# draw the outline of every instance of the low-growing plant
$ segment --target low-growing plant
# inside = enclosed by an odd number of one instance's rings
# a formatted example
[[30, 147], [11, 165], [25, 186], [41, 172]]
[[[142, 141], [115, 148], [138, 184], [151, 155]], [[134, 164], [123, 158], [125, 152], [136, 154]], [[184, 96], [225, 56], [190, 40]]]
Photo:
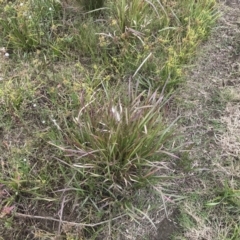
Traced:
[[55, 1], [48, 1], [44, 0], [38, 1], [29, 0], [24, 2], [20, 1], [14, 1], [16, 2], [6, 4], [4, 8], [0, 10], [0, 22], [1, 26], [2, 34], [8, 44], [8, 47], [13, 49], [32, 50], [37, 48], [41, 48], [45, 47], [54, 40], [55, 36], [55, 26], [54, 21], [59, 17], [60, 9], [60, 4]]
[[[75, 186], [78, 184], [84, 194], [86, 199], [91, 198], [97, 206], [101, 202], [108, 202], [109, 206], [113, 204], [121, 204], [119, 200], [123, 201], [129, 199], [136, 190], [142, 187], [150, 184], [161, 176], [160, 172], [162, 168], [161, 162], [167, 160], [167, 155], [173, 153], [168, 153], [167, 148], [169, 141], [172, 136], [172, 125], [165, 125], [161, 111], [165, 104], [165, 100], [164, 96], [156, 92], [145, 91], [140, 94], [136, 94], [131, 91], [126, 93], [124, 98], [117, 97], [112, 94], [99, 94], [102, 92], [95, 92], [90, 101], [86, 101], [84, 93], [80, 96], [82, 107], [75, 117], [73, 122], [66, 121], [67, 129], [64, 131], [60, 131], [61, 135], [60, 139], [66, 139], [61, 144], [52, 142], [50, 143], [62, 150], [67, 158], [58, 159], [59, 163], [65, 168], [69, 168], [73, 172], [75, 177], [71, 180]], [[78, 183], [74, 181], [77, 179]]]
[[78, 2], [82, 3], [85, 9], [89, 11], [96, 10], [97, 10], [104, 7], [104, 4], [105, 0], [78, 0]]
[[211, 206], [224, 205], [226, 209], [227, 209], [231, 212], [238, 213], [240, 212], [240, 190], [231, 188], [226, 182], [225, 185], [222, 189], [217, 190], [216, 195], [217, 193], [217, 197], [210, 202], [207, 203], [207, 206]]
[[141, 28], [145, 28], [150, 24], [153, 19], [149, 16], [153, 10], [151, 5], [154, 5], [149, 2], [150, 1], [136, 0], [131, 0], [129, 1], [125, 0], [117, 1], [113, 1], [114, 6], [113, 8], [115, 11], [116, 19], [117, 19], [120, 30], [124, 33], [126, 32], [128, 28], [132, 28], [136, 30], [140, 30]]

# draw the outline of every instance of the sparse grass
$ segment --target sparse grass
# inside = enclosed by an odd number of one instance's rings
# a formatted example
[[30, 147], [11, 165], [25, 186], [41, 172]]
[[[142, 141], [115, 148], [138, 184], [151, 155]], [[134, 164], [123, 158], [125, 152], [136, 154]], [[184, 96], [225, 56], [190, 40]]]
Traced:
[[208, 178], [203, 182], [209, 184], [204, 191], [201, 189], [194, 189], [198, 193], [193, 193], [189, 194], [188, 199], [182, 207], [182, 213], [179, 222], [184, 230], [184, 234], [183, 234], [172, 239], [199, 239], [203, 238], [210, 239], [227, 240], [232, 239], [239, 239], [240, 236], [239, 233], [239, 198], [238, 190], [231, 189], [227, 186], [222, 186], [217, 188], [213, 183], [208, 181], [210, 177], [206, 177]]
[[[124, 237], [126, 225], [133, 220], [138, 225], [144, 218], [152, 228], [157, 227], [152, 213], [159, 209], [167, 211], [166, 203], [173, 203], [181, 198], [175, 194], [168, 194], [167, 180], [176, 177], [169, 164], [176, 157], [176, 136], [173, 123], [167, 121], [171, 94], [179, 85], [183, 79], [185, 66], [195, 54], [196, 48], [206, 37], [217, 16], [214, 0], [205, 0], [196, 2], [192, 0], [176, 1], [141, 0], [121, 1], [92, 1], [88, 6], [86, 1], [40, 1], [30, 0], [22, 2], [18, 0], [12, 2], [1, 0], [0, 5], [0, 29], [1, 33], [0, 68], [0, 135], [3, 140], [1, 145], [0, 200], [0, 235], [6, 239], [53, 239], [57, 236], [63, 239], [117, 239], [121, 232]], [[143, 198], [139, 195], [141, 191], [147, 191], [150, 195]], [[155, 193], [161, 201], [150, 198]], [[188, 168], [186, 161], [183, 157], [183, 164]]]
[[[203, 46], [203, 53], [195, 64], [195, 67], [191, 68], [188, 85], [179, 91], [177, 95], [178, 105], [180, 112], [184, 117], [180, 125], [184, 134], [190, 143], [193, 142], [191, 150], [187, 153], [191, 161], [187, 161], [189, 174], [185, 174], [185, 179], [180, 187], [183, 194], [188, 196], [180, 207], [181, 213], [179, 221], [182, 227], [182, 233], [177, 235], [172, 239], [185, 239], [198, 240], [202, 239], [215, 240], [240, 239], [239, 230], [240, 223], [239, 214], [239, 146], [239, 107], [239, 82], [235, 75], [227, 74], [235, 70], [230, 67], [237, 61], [231, 57], [238, 45], [237, 37], [239, 30], [239, 26], [235, 23], [233, 19], [237, 19], [239, 15], [239, 10], [228, 8], [222, 7], [223, 14], [218, 26], [207, 44]], [[218, 71], [227, 65], [227, 69], [222, 72]], [[232, 49], [227, 50], [227, 46], [231, 46]], [[184, 157], [180, 162], [184, 165]], [[230, 29], [228, 23], [232, 23]], [[219, 38], [220, 35], [225, 37]], [[223, 58], [225, 62], [221, 62]]]

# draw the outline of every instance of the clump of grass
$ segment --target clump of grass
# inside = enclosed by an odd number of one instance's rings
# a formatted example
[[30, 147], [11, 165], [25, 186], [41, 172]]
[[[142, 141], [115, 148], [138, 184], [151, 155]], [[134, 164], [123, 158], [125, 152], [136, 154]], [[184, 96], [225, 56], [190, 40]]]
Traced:
[[228, 211], [233, 213], [235, 214], [239, 214], [240, 202], [240, 190], [238, 189], [234, 189], [227, 185], [229, 184], [225, 183], [225, 186], [221, 189], [217, 190], [216, 193], [217, 197], [211, 201], [207, 203], [207, 206], [211, 206], [212, 207], [220, 205], [225, 205], [225, 207]]
[[83, 5], [86, 10], [90, 11], [99, 9], [104, 7], [104, 4], [105, 0], [79, 0]]
[[45, 1], [47, 0], [35, 1], [30, 0], [25, 2], [19, 1], [11, 2], [6, 4], [0, 11], [0, 20], [1, 26], [0, 28], [3, 34], [2, 34], [8, 44], [8, 48], [15, 49], [21, 49], [25, 51], [40, 49], [49, 45], [56, 37], [55, 33], [56, 28], [55, 23], [59, 17], [61, 8], [60, 4], [55, 1]]
[[[113, 7], [114, 16], [116, 17], [118, 25], [120, 29], [123, 33], [127, 33], [128, 28], [133, 28], [131, 29], [139, 30], [144, 28], [148, 25], [151, 24], [152, 19], [147, 20], [148, 14], [150, 14], [154, 11], [154, 7], [153, 3], [147, 1], [137, 0], [125, 1], [127, 0], [122, 0], [120, 1], [114, 1], [112, 2], [114, 6]], [[157, 21], [160, 19], [156, 19]]]
[[81, 101], [82, 107], [72, 123], [66, 122], [68, 127], [64, 132], [60, 131], [61, 139], [65, 139], [62, 144], [51, 142], [64, 152], [68, 159], [58, 159], [60, 164], [65, 168], [71, 168], [79, 178], [79, 184], [83, 186], [81, 191], [84, 191], [85, 198], [96, 196], [99, 202], [105, 202], [109, 205], [119, 199], [128, 199], [136, 190], [149, 184], [158, 177], [155, 173], [161, 170], [161, 162], [166, 160], [167, 151], [166, 148], [172, 135], [171, 125], [166, 127], [162, 115], [161, 110], [164, 106], [165, 100], [163, 96], [149, 90], [150, 91], [136, 95], [131, 91], [127, 93], [124, 100], [119, 99], [110, 94], [102, 96], [98, 93], [93, 94], [91, 101], [86, 103], [84, 93], [81, 97]]

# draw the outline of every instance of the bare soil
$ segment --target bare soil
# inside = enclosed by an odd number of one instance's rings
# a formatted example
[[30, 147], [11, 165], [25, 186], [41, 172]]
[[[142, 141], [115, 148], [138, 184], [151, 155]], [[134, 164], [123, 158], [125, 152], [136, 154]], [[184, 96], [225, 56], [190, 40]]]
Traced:
[[157, 235], [155, 238], [155, 240], [166, 240], [171, 239], [172, 234], [176, 234], [180, 232], [181, 230], [181, 228], [178, 222], [179, 222], [179, 220], [178, 218], [180, 213], [179, 212], [176, 208], [171, 215], [167, 218], [164, 219], [159, 225]]

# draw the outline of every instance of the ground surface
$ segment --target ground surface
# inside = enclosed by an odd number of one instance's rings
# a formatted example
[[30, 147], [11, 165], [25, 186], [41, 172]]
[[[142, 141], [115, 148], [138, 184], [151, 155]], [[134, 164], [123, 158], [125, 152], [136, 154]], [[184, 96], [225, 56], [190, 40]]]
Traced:
[[[193, 143], [188, 155], [181, 159], [180, 165], [186, 169], [184, 176], [177, 184], [182, 193], [187, 197], [179, 207], [183, 215], [178, 217], [178, 222], [183, 228], [179, 228], [182, 233], [176, 233], [174, 239], [203, 240], [201, 239], [212, 240], [240, 239], [239, 191], [240, 183], [240, 160], [239, 158], [240, 142], [239, 138], [240, 134], [240, 1], [227, 1], [220, 6], [221, 16], [209, 39], [199, 50], [199, 54], [188, 74], [188, 78], [186, 84], [178, 92], [176, 99], [178, 103], [173, 118], [179, 115], [182, 116], [179, 126], [183, 134], [185, 142]], [[161, 240], [170, 239], [171, 232], [175, 233], [176, 227], [171, 221], [164, 220], [162, 225], [160, 222], [159, 233], [156, 239]], [[163, 233], [166, 228], [169, 232], [167, 235]], [[192, 161], [190, 165], [188, 160]]]
[[[240, 202], [239, 198], [240, 180], [239, 140], [240, 132], [240, 2], [236, 0], [223, 2], [219, 9], [222, 15], [207, 42], [199, 49], [197, 57], [186, 71], [188, 75], [186, 84], [178, 89], [174, 97], [173, 103], [169, 109], [170, 121], [180, 116], [178, 124], [182, 138], [177, 144], [185, 143], [185, 151], [179, 152], [179, 160], [174, 161], [172, 168], [177, 176], [176, 180], [171, 181], [169, 188], [169, 196], [163, 197], [167, 205], [167, 209], [163, 209], [162, 200], [159, 196], [151, 200], [154, 204], [161, 205], [161, 209], [150, 216], [159, 229], [155, 229], [148, 221], [142, 228], [127, 220], [120, 223], [124, 226], [123, 234], [119, 239], [124, 240], [132, 239], [165, 240], [171, 239], [180, 240], [240, 240]], [[19, 138], [22, 130], [18, 128], [11, 137], [4, 142], [10, 139], [12, 145], [20, 146], [21, 142]], [[178, 203], [171, 204], [171, 199], [176, 199], [177, 195], [186, 197]], [[49, 211], [44, 208], [36, 214], [42, 216], [49, 215]], [[150, 198], [147, 192], [139, 192], [139, 198]], [[34, 219], [22, 219], [23, 225], [28, 221], [33, 225]], [[35, 239], [56, 239], [53, 235], [47, 238], [35, 237]], [[4, 131], [0, 127], [0, 137], [4, 136]], [[164, 218], [164, 212], [168, 212], [168, 218]], [[53, 223], [53, 229], [58, 228], [57, 224]], [[49, 222], [42, 220], [46, 227]], [[7, 149], [8, 145], [4, 145], [2, 149]], [[100, 236], [96, 239], [108, 239]], [[2, 158], [0, 163], [4, 166]], [[4, 59], [4, 53], [0, 53]]]
[[157, 234], [150, 226], [140, 230], [129, 224], [128, 235], [125, 239], [140, 239], [140, 233], [151, 232], [141, 239], [168, 240], [236, 240], [240, 239], [240, 161], [239, 157], [240, 145], [240, 22], [240, 1], [221, 1], [219, 8], [221, 15], [208, 40], [199, 48], [197, 57], [187, 71], [187, 82], [180, 88], [175, 96], [175, 102], [172, 108], [170, 120], [181, 116], [178, 126], [182, 136], [182, 142], [186, 144], [189, 151], [183, 151], [180, 155], [180, 160], [176, 162], [176, 175], [180, 176], [173, 187], [175, 193], [187, 197], [177, 206], [169, 207], [169, 214], [167, 218], [159, 217]]

